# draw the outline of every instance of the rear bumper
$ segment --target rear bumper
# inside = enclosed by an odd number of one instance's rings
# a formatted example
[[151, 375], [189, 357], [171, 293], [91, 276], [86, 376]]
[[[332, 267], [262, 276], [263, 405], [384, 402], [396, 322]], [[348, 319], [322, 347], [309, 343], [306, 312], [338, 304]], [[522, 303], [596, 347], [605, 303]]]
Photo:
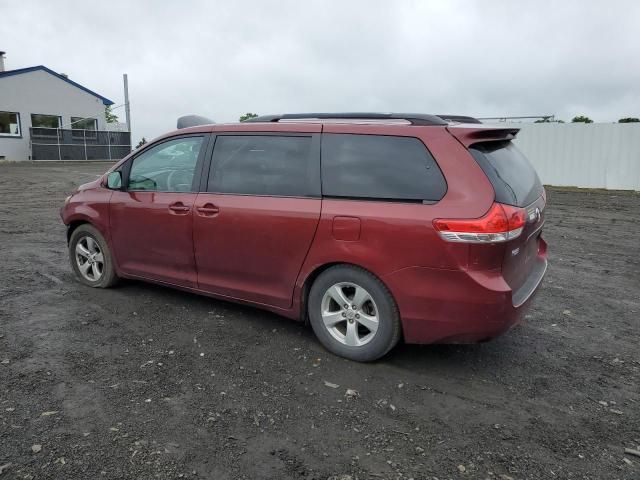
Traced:
[[546, 257], [538, 258], [530, 274], [522, 286], [518, 289], [512, 292], [512, 303], [515, 308], [518, 308], [524, 305], [536, 292], [546, 273], [548, 263]]
[[480, 271], [442, 270], [418, 267], [411, 267], [396, 272], [386, 277], [385, 281], [394, 295], [400, 310], [405, 341], [409, 343], [474, 343], [488, 340], [503, 333], [521, 320], [536, 294], [545, 274], [547, 266], [546, 247], [540, 253], [528, 279], [522, 287], [515, 291], [511, 290], [499, 271]]

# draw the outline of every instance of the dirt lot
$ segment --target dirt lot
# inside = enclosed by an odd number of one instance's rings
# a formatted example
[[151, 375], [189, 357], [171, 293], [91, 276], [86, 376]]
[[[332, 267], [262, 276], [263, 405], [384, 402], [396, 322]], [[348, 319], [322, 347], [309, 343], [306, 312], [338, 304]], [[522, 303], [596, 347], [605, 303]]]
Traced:
[[[112, 290], [95, 290], [76, 284], [68, 265], [64, 229], [57, 211], [71, 189], [107, 169], [104, 164], [0, 165], [0, 477], [11, 479], [292, 478], [485, 479], [640, 479], [640, 459], [623, 451], [640, 446], [640, 196], [636, 194], [551, 190], [546, 236], [552, 256], [547, 280], [525, 324], [489, 344], [466, 346], [402, 346], [376, 364], [357, 364], [326, 354], [307, 327], [265, 312], [142, 283], [126, 282]], [[344, 396], [347, 388], [359, 392], [357, 399]]]

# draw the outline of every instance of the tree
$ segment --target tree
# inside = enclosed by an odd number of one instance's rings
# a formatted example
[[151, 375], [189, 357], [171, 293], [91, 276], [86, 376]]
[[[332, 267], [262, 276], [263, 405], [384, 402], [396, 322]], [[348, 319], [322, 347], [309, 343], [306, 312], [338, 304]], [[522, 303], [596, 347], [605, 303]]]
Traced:
[[110, 104], [105, 107], [105, 115], [106, 123], [117, 123], [119, 119], [117, 115], [112, 112], [112, 108]]
[[593, 123], [593, 120], [586, 116], [580, 115], [579, 116], [575, 116], [571, 121], [571, 123]]
[[640, 119], [635, 117], [626, 117], [618, 120], [618, 123], [635, 123], [640, 122]]
[[142, 137], [142, 138], [138, 144], [137, 144], [135, 148], [137, 149], [141, 147], [147, 143], [147, 142], [145, 138], [146, 137]]
[[249, 119], [258, 117], [258, 115], [257, 114], [248, 112], [240, 116], [239, 121], [241, 122], [245, 121]]

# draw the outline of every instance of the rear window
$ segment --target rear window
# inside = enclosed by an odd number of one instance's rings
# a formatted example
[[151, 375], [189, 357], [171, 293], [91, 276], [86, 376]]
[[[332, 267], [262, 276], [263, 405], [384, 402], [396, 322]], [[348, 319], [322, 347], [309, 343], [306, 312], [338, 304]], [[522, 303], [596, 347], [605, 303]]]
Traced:
[[472, 145], [469, 150], [494, 187], [497, 202], [520, 207], [526, 206], [533, 202], [542, 194], [543, 188], [537, 173], [524, 155], [509, 141], [504, 142], [489, 142]]
[[324, 196], [402, 201], [437, 201], [443, 197], [447, 188], [445, 180], [436, 162], [425, 146], [418, 138], [410, 137], [352, 134], [324, 134], [321, 148], [322, 192]]

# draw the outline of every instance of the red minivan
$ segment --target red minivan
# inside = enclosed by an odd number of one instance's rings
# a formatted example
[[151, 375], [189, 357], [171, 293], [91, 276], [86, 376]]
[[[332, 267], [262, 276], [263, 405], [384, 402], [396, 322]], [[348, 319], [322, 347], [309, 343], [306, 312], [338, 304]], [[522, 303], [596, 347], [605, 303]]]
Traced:
[[409, 343], [464, 343], [485, 341], [504, 332], [518, 322], [542, 280], [547, 266], [546, 244], [541, 235], [544, 222], [545, 191], [534, 169], [513, 144], [518, 128], [485, 125], [472, 118], [416, 114], [311, 114], [268, 115], [237, 124], [208, 124], [179, 129], [137, 149], [95, 181], [82, 186], [66, 199], [60, 215], [67, 226], [71, 264], [80, 282], [93, 287], [110, 287], [119, 278], [139, 279], [263, 308], [310, 324], [321, 343], [332, 352], [354, 360], [369, 361], [385, 355], [402, 338]]

